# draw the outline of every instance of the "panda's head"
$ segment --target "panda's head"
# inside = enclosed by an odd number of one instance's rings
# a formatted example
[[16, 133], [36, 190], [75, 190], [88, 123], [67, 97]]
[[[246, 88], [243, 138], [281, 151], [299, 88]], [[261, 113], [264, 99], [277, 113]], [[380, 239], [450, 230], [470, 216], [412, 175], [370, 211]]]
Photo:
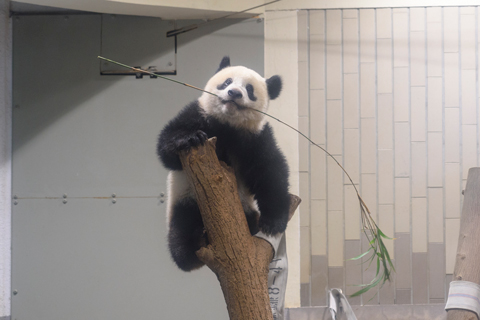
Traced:
[[282, 82], [280, 76], [273, 76], [269, 79], [265, 79], [256, 72], [243, 66], [230, 66], [230, 61], [229, 57], [224, 57], [221, 62], [219, 68], [214, 76], [207, 82], [205, 90], [215, 94], [203, 93], [199, 100], [200, 107], [209, 115], [214, 117], [223, 123], [227, 123], [235, 127], [246, 129], [253, 132], [257, 132], [261, 131], [265, 123], [265, 115], [254, 110], [265, 112], [268, 110], [269, 101], [276, 98], [280, 93], [282, 86]]

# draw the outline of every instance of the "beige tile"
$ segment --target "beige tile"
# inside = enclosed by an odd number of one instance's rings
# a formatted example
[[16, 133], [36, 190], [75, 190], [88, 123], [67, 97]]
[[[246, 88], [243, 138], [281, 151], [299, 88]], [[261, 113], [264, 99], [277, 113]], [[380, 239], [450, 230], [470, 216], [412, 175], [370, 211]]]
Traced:
[[334, 99], [342, 99], [342, 48], [341, 44], [327, 44], [326, 53], [326, 87], [327, 99], [331, 100]]
[[340, 45], [342, 37], [342, 28], [341, 30], [342, 22], [342, 10], [326, 10], [326, 26], [327, 44]]
[[344, 91], [343, 96], [344, 118], [344, 122], [343, 124], [345, 129], [351, 129], [359, 127], [359, 77], [358, 72], [354, 74], [344, 74]]
[[443, 134], [440, 132], [428, 132], [428, 151], [427, 149], [428, 156], [428, 166], [427, 170], [428, 184], [429, 187], [443, 187]]
[[446, 163], [445, 166], [445, 214], [446, 218], [459, 218], [461, 213], [460, 208], [460, 200], [462, 189], [461, 182], [460, 169], [460, 165], [457, 163]]
[[444, 53], [444, 76], [445, 82], [444, 91], [445, 89], [444, 95], [445, 103], [445, 107], [459, 107], [459, 53]]
[[311, 272], [310, 268], [311, 264], [310, 235], [310, 228], [301, 226], [300, 229], [300, 282], [303, 284], [310, 283], [310, 278]]
[[[380, 288], [379, 293], [379, 301], [380, 305], [390, 306], [395, 304], [395, 274], [393, 271], [390, 276], [391, 281], [388, 281]], [[396, 261], [392, 261], [393, 264]]]
[[428, 132], [439, 132], [443, 131], [443, 81], [441, 77], [430, 77], [428, 78], [427, 109], [427, 128]]
[[393, 204], [394, 202], [393, 195], [394, 191], [394, 166], [393, 149], [383, 149], [378, 151], [378, 204]]
[[445, 247], [444, 243], [429, 243], [428, 248], [428, 256], [429, 278], [429, 291], [430, 303], [432, 299], [445, 299], [444, 279], [445, 275]]
[[321, 199], [326, 200], [326, 155], [323, 151], [318, 148], [313, 146], [310, 153], [311, 160], [311, 176], [310, 174], [311, 184], [310, 195], [312, 199]]
[[394, 227], [394, 205], [379, 205], [379, 216], [378, 225], [384, 234], [392, 239], [392, 240], [388, 239], [383, 239], [385, 245], [389, 253], [391, 259], [395, 259], [394, 244], [395, 240], [393, 239], [395, 234]]
[[446, 243], [445, 241], [446, 249], [446, 274], [453, 274], [455, 264], [458, 241], [460, 229], [460, 221], [459, 217], [454, 219], [446, 219], [445, 231], [445, 235]]
[[307, 62], [298, 62], [298, 117], [305, 117], [309, 115], [309, 107], [308, 96], [309, 92], [308, 83], [308, 67]]
[[[299, 171], [304, 172], [308, 172], [309, 170], [309, 163], [310, 157], [309, 152], [309, 148], [310, 142], [306, 139], [300, 138], [302, 139], [299, 139]], [[309, 132], [309, 118], [307, 117], [302, 117], [304, 116], [298, 118], [298, 128], [300, 131], [308, 136]]]
[[319, 256], [314, 254], [312, 257], [312, 268], [311, 291], [311, 306], [326, 306], [326, 293], [328, 286], [328, 270], [327, 257], [324, 255]]
[[[363, 268], [362, 279], [363, 284], [367, 284], [371, 282], [374, 278], [376, 273], [376, 268], [373, 264], [369, 266], [367, 262], [370, 256], [369, 254], [362, 259]], [[374, 305], [378, 304], [378, 287], [373, 288], [362, 295], [362, 300], [364, 305]], [[362, 253], [368, 251], [369, 247], [369, 242], [371, 240], [366, 238], [368, 237], [362, 231], [362, 246], [361, 251]], [[367, 231], [368, 235], [370, 233]]]
[[[343, 210], [343, 172], [337, 164], [332, 158], [328, 157], [327, 160], [327, 188], [328, 211], [333, 210]], [[342, 162], [342, 156], [336, 156], [337, 161], [341, 164]]]
[[395, 177], [406, 177], [410, 176], [410, 128], [408, 123], [395, 123], [395, 139], [394, 143], [395, 151]]
[[375, 62], [375, 9], [364, 9], [359, 11], [359, 15], [360, 51], [360, 62]]
[[429, 188], [428, 195], [428, 241], [432, 243], [444, 243], [444, 209], [443, 188]]
[[[344, 167], [355, 184], [359, 183], [360, 166], [360, 162], [359, 135], [359, 129], [344, 129], [344, 139], [345, 143], [344, 150]], [[350, 183], [347, 178], [344, 179], [346, 184]]]
[[477, 167], [477, 146], [478, 140], [477, 125], [462, 125], [462, 165], [463, 179], [467, 180], [468, 174], [468, 170], [473, 167]]
[[425, 87], [412, 87], [411, 90], [411, 141], [426, 141], [426, 104]]
[[392, 39], [377, 39], [377, 93], [392, 93], [392, 71]]
[[459, 31], [459, 7], [444, 7], [443, 10], [444, 35], [444, 52], [458, 52], [459, 46], [459, 39], [458, 35]]
[[342, 110], [342, 104], [340, 100], [327, 100], [327, 144], [326, 144], [328, 152], [334, 155], [341, 155], [343, 150]]
[[339, 288], [343, 290], [344, 290], [344, 268], [342, 267], [329, 267], [328, 271], [328, 275], [329, 287], [332, 288]]
[[409, 68], [394, 68], [394, 120], [397, 122], [405, 122], [409, 121], [409, 94], [410, 96], [409, 87]]
[[476, 70], [462, 70], [462, 76], [461, 74], [462, 83], [462, 87], [461, 91], [462, 97], [462, 104], [461, 108], [462, 112], [462, 124], [468, 124], [473, 125], [477, 123], [477, 108], [476, 85]]
[[375, 64], [371, 63], [361, 63], [360, 68], [360, 104], [361, 116], [362, 118], [375, 117], [375, 97], [376, 89], [375, 82], [376, 78], [375, 71]]
[[381, 9], [376, 9], [376, 29], [377, 39], [393, 38], [392, 37], [392, 9], [388, 8], [379, 8]]
[[345, 202], [344, 204], [345, 208], [345, 240], [360, 240], [361, 222], [361, 215], [358, 197], [353, 186], [351, 184], [347, 184], [344, 186]]
[[410, 232], [410, 178], [395, 178], [395, 232]]
[[462, 15], [460, 22], [460, 30], [461, 62], [461, 66], [462, 70], [476, 70], [476, 26], [475, 15]]
[[411, 289], [397, 289], [396, 292], [396, 300], [395, 304], [401, 305], [408, 304], [408, 305], [411, 304]]
[[308, 11], [301, 10], [297, 12], [297, 30], [298, 52], [297, 50], [298, 57], [298, 61], [306, 62], [308, 59], [308, 32], [309, 34], [308, 25]]
[[[437, 76], [439, 77], [443, 75], [442, 72], [443, 47], [442, 36], [442, 24], [439, 22], [428, 22], [427, 27], [427, 53], [428, 77]], [[427, 7], [427, 12], [429, 9]]]
[[327, 251], [327, 229], [326, 200], [312, 200], [311, 203], [311, 245], [312, 255], [325, 256]]
[[413, 281], [412, 282], [412, 298], [414, 304], [428, 304], [428, 273], [427, 271], [428, 267], [427, 256], [427, 252], [423, 253], [412, 253], [412, 267], [414, 271], [412, 274]]
[[427, 198], [412, 198], [412, 251], [415, 253], [427, 253], [427, 236], [428, 232], [427, 225]]
[[445, 162], [460, 162], [460, 129], [459, 108], [446, 108], [445, 111]]
[[310, 283], [301, 283], [300, 286], [300, 299], [301, 307], [309, 307], [311, 304], [310, 292], [311, 288]]
[[325, 94], [324, 90], [310, 90], [310, 138], [317, 144], [321, 145], [325, 145], [326, 141], [326, 113], [325, 98]]
[[395, 249], [396, 263], [395, 267], [396, 271], [396, 289], [410, 289], [412, 285], [412, 281], [411, 274], [412, 276], [411, 263], [411, 239], [409, 233], [396, 233], [395, 237], [396, 239], [394, 243]]
[[343, 73], [358, 73], [359, 67], [359, 46], [358, 23], [358, 19], [345, 19], [345, 12], [344, 10], [343, 29]]
[[309, 11], [309, 18], [310, 26], [309, 24], [310, 31], [310, 35], [324, 35], [325, 33], [325, 10], [313, 10]]
[[425, 86], [426, 64], [425, 58], [426, 54], [425, 31], [411, 31], [410, 34], [410, 45], [411, 77], [411, 86]]
[[373, 218], [377, 221], [377, 178], [375, 174], [361, 174], [361, 183], [360, 188], [361, 196], [369, 209]]
[[299, 181], [300, 190], [299, 195], [302, 200], [299, 206], [300, 218], [300, 227], [309, 227], [310, 223], [310, 176], [308, 172], [300, 172], [300, 183]]
[[425, 8], [420, 7], [416, 8], [412, 7], [411, 9], [410, 7], [410, 31], [424, 31], [425, 29], [425, 22], [426, 12]]
[[428, 7], [427, 9], [426, 7], [427, 21], [428, 22], [438, 22], [438, 23], [442, 22], [442, 7]]
[[[362, 253], [360, 239], [356, 240], [349, 240], [345, 241], [345, 251], [346, 257], [345, 266], [346, 270], [345, 275], [345, 292], [348, 296], [352, 294], [358, 290], [357, 286], [363, 284], [362, 279], [362, 266], [358, 260], [350, 260], [353, 258], [358, 256]], [[360, 304], [359, 299], [355, 300], [355, 298], [349, 297], [349, 301], [351, 305]]]
[[411, 176], [412, 182], [412, 197], [426, 197], [427, 179], [427, 146], [425, 142], [412, 142], [411, 146], [412, 164], [412, 172]]
[[393, 54], [394, 58], [394, 67], [409, 67], [409, 49], [408, 44], [409, 40], [408, 23], [409, 20], [408, 13], [403, 11], [402, 9], [393, 9], [393, 44], [394, 50]]
[[309, 72], [310, 76], [310, 89], [325, 89], [325, 47], [325, 35], [321, 34], [311, 34], [309, 43], [310, 47], [310, 68]]
[[377, 122], [378, 128], [378, 149], [393, 149], [393, 99], [392, 94], [378, 94], [378, 106], [377, 110], [378, 118]]
[[354, 19], [358, 18], [358, 9], [344, 9], [342, 10], [343, 14], [343, 19]]
[[376, 124], [374, 118], [362, 118], [361, 121], [361, 173], [376, 173]]
[[342, 267], [344, 262], [344, 243], [343, 228], [344, 222], [343, 211], [328, 211], [328, 263], [329, 267]]

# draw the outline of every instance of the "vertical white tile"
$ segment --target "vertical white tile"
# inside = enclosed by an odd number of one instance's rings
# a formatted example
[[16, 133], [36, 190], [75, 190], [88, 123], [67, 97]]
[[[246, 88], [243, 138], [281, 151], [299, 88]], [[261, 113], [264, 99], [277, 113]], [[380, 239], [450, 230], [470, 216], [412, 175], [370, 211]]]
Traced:
[[411, 86], [425, 86], [426, 62], [425, 56], [426, 54], [425, 33], [424, 31], [411, 31], [410, 34], [410, 44], [411, 78]]
[[461, 87], [462, 85], [461, 95], [462, 124], [468, 124], [473, 125], [477, 123], [477, 106], [476, 102], [477, 98], [476, 87], [476, 70], [462, 70], [461, 79]]
[[343, 143], [342, 145], [343, 137], [342, 132], [343, 134], [342, 126], [343, 128], [342, 119], [342, 106], [340, 100], [327, 100], [327, 151], [334, 155], [341, 155], [343, 150]]
[[[308, 172], [309, 170], [309, 143], [310, 145], [309, 140], [301, 138], [303, 139], [299, 139], [299, 171], [304, 172]], [[309, 128], [309, 119], [306, 117], [299, 117], [298, 122], [298, 127], [300, 131], [308, 136]]]
[[444, 227], [444, 209], [443, 188], [429, 188], [428, 199], [428, 224], [429, 222], [428, 230], [429, 242], [434, 243], [444, 243], [444, 233], [443, 235]]
[[[427, 56], [428, 76], [442, 76], [443, 43], [442, 40], [442, 24], [439, 22], [427, 22]], [[430, 8], [427, 8], [427, 13]]]
[[310, 78], [310, 89], [325, 89], [325, 47], [325, 35], [321, 34], [310, 34], [310, 68], [309, 72]]
[[390, 149], [386, 150], [378, 150], [378, 204], [394, 204], [394, 171], [393, 154], [393, 150]]
[[428, 77], [428, 96], [427, 100], [428, 108], [427, 112], [428, 128], [428, 132], [438, 132], [443, 131], [443, 105], [442, 107], [443, 99], [442, 78], [438, 77]]
[[326, 172], [326, 154], [320, 149], [316, 147], [312, 146], [310, 151], [311, 163], [311, 174], [310, 178], [311, 180], [311, 184], [310, 195], [312, 199], [319, 199], [326, 200], [326, 183], [327, 179]]
[[427, 203], [427, 198], [412, 198], [412, 252], [427, 252]]
[[[345, 143], [344, 150], [344, 167], [352, 179], [355, 184], [359, 184], [360, 164], [360, 145], [359, 129], [344, 129], [344, 139]], [[345, 177], [345, 183], [349, 183], [348, 179]]]
[[461, 44], [460, 42], [461, 50], [461, 66], [462, 70], [475, 70], [476, 66], [476, 34], [475, 36], [476, 28], [475, 15], [463, 15], [462, 13], [460, 23], [460, 36]]
[[326, 204], [326, 200], [312, 200], [311, 205], [311, 225], [312, 255], [327, 255], [327, 223]]
[[360, 31], [359, 29], [360, 37], [360, 62], [375, 62], [375, 9], [363, 9], [359, 11], [359, 23]]
[[444, 7], [443, 10], [444, 35], [444, 52], [458, 52], [459, 42], [459, 7]]
[[402, 123], [395, 123], [395, 139], [394, 143], [395, 151], [394, 149], [395, 157], [395, 177], [408, 177], [410, 174], [410, 128], [408, 123]]
[[360, 102], [361, 116], [362, 118], [375, 116], [375, 98], [376, 90], [375, 83], [376, 79], [375, 68], [375, 64], [371, 63], [360, 63]]
[[358, 10], [356, 9], [343, 9], [343, 19], [354, 19], [358, 18]]
[[310, 138], [316, 143], [322, 145], [326, 144], [326, 113], [325, 98], [325, 94], [324, 90], [310, 90]]
[[377, 122], [378, 128], [378, 149], [393, 149], [393, 117], [392, 94], [378, 94], [378, 118]]
[[[395, 234], [394, 225], [394, 205], [390, 204], [388, 205], [379, 205], [379, 219], [378, 224], [383, 233], [390, 238], [394, 238], [394, 232]], [[389, 253], [391, 259], [394, 259], [394, 240], [384, 239], [384, 243]]]
[[309, 89], [308, 82], [309, 75], [308, 74], [308, 66], [306, 61], [301, 61], [303, 62], [298, 62], [298, 116], [302, 117], [302, 116], [306, 117], [309, 113], [308, 94]]
[[344, 260], [344, 236], [343, 232], [344, 220], [343, 211], [330, 211], [329, 209], [328, 214], [328, 263], [329, 267], [339, 267], [343, 266]]
[[441, 132], [432, 132], [428, 134], [428, 166], [427, 170], [428, 180], [428, 187], [443, 187], [443, 137]]
[[302, 284], [310, 282], [311, 268], [311, 251], [310, 228], [302, 226], [300, 228], [300, 280]]
[[349, 10], [344, 10], [343, 29], [343, 73], [358, 73], [359, 67], [359, 47], [358, 24], [358, 19], [345, 19], [345, 12]]
[[297, 18], [297, 34], [298, 50], [297, 48], [298, 61], [306, 62], [308, 59], [308, 36], [309, 32], [308, 23], [308, 11], [298, 11]]
[[[332, 158], [328, 157], [327, 160], [327, 201], [328, 199], [327, 206], [328, 211], [343, 211], [343, 172], [337, 164]], [[342, 162], [342, 156], [336, 156], [337, 161], [341, 164]]]
[[326, 87], [327, 99], [342, 99], [342, 54], [341, 45], [333, 44], [327, 44], [326, 63]]
[[445, 224], [445, 233], [446, 257], [446, 274], [453, 274], [455, 265], [457, 248], [458, 246], [458, 241], [460, 229], [460, 219], [446, 219]]
[[477, 125], [462, 125], [462, 165], [463, 179], [467, 180], [468, 174], [468, 170], [473, 167], [477, 167], [477, 142], [478, 144]]
[[383, 8], [379, 9], [376, 9], [376, 30], [377, 38], [379, 39], [392, 38], [392, 9], [388, 8]]
[[350, 184], [345, 184], [344, 188], [345, 196], [344, 202], [345, 210], [345, 240], [360, 240], [361, 222], [361, 214], [360, 210], [359, 201], [356, 193], [353, 186]]
[[408, 13], [406, 13], [401, 9], [393, 9], [393, 37], [394, 45], [393, 43], [394, 51], [393, 55], [394, 57], [394, 67], [409, 67], [409, 57], [408, 46], [409, 38]]
[[361, 120], [361, 173], [376, 173], [376, 124], [374, 118], [365, 118]]
[[300, 184], [299, 182], [300, 189], [299, 196], [302, 200], [299, 207], [300, 215], [300, 227], [310, 227], [310, 194], [309, 190], [310, 188], [309, 173], [305, 172], [300, 172]]
[[445, 216], [448, 218], [460, 218], [460, 199], [462, 190], [461, 181], [460, 171], [460, 167], [459, 163], [445, 163], [445, 208], [446, 212]]
[[359, 78], [358, 74], [344, 74], [344, 93], [343, 100], [344, 106], [344, 128], [352, 129], [359, 127]]
[[409, 72], [409, 68], [394, 68], [394, 120], [397, 122], [404, 122], [409, 121]]
[[310, 31], [310, 35], [324, 35], [325, 33], [325, 10], [313, 10], [309, 11], [309, 13], [310, 17], [309, 18], [310, 26], [309, 24]]
[[395, 178], [395, 232], [403, 232], [410, 233], [410, 200], [411, 202], [410, 193], [410, 178]]
[[[475, 15], [476, 9], [476, 7], [459, 7], [460, 11], [460, 14], [463, 15]], [[463, 16], [462, 17], [463, 19]]]
[[412, 87], [411, 90], [411, 141], [426, 141], [426, 106], [425, 87]]
[[442, 7], [428, 7], [427, 9], [426, 7], [427, 17], [427, 22], [442, 22]]
[[427, 147], [425, 142], [412, 142], [411, 148], [412, 156], [412, 176], [411, 174], [412, 182], [412, 197], [426, 197], [427, 179]]
[[446, 108], [445, 111], [445, 162], [460, 162], [460, 138], [459, 134], [460, 130], [459, 115], [459, 108]]
[[420, 7], [416, 8], [412, 7], [411, 9], [410, 7], [410, 31], [424, 31], [425, 29], [425, 14], [426, 16], [425, 8]]
[[361, 174], [361, 182], [360, 189], [362, 198], [369, 209], [373, 218], [377, 221], [377, 176], [374, 174]]
[[459, 53], [445, 53], [444, 56], [444, 79], [445, 83], [444, 87], [445, 93], [445, 107], [459, 107]]
[[377, 39], [377, 93], [392, 93], [392, 56], [392, 39]]
[[327, 45], [332, 44], [337, 45], [341, 44], [342, 32], [341, 33], [342, 21], [342, 10], [326, 10], [326, 27]]

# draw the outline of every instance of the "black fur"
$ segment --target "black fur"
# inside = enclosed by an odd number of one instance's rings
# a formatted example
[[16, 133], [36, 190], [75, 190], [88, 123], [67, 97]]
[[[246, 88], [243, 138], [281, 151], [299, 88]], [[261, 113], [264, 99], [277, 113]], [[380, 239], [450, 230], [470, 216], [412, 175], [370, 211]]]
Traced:
[[225, 68], [230, 66], [230, 60], [229, 56], [224, 56], [221, 62], [219, 67], [216, 72], [216, 73]]
[[276, 99], [279, 95], [281, 91], [282, 87], [282, 82], [280, 77], [276, 75], [275, 75], [266, 80], [266, 81], [268, 93], [271, 100]]

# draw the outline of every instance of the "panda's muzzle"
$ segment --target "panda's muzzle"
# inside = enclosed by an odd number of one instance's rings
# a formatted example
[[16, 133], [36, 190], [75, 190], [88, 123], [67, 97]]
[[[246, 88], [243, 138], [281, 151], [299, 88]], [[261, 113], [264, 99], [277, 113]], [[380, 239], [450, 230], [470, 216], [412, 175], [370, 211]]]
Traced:
[[225, 104], [230, 103], [236, 106], [238, 110], [244, 110], [248, 108], [239, 104], [234, 100], [221, 100], [222, 104]]

